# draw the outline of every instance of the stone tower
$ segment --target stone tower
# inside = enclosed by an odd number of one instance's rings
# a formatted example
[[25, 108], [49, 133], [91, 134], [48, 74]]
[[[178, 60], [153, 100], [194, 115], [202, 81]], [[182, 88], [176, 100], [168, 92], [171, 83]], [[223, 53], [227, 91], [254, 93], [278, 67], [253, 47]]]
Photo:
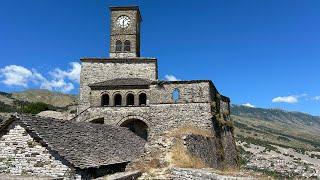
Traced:
[[[232, 125], [230, 115], [230, 99], [220, 94], [211, 80], [199, 80], [167, 81], [159, 80], [158, 75], [158, 64], [156, 58], [144, 57], [140, 57], [140, 30], [141, 18], [138, 6], [127, 6], [123, 7], [110, 7], [111, 14], [110, 29], [110, 57], [102, 58], [89, 57], [81, 59], [80, 92], [78, 111], [75, 121], [80, 121], [126, 127], [139, 136], [148, 141], [149, 151], [154, 147], [159, 148], [155, 145], [164, 132], [169, 132], [185, 126], [194, 127], [212, 133], [217, 139], [214, 158], [212, 166], [217, 167], [224, 163], [232, 166], [237, 163], [236, 156], [236, 150], [233, 138]], [[226, 156], [220, 158], [221, 154]]]
[[142, 20], [140, 14], [138, 6], [127, 6], [125, 7], [110, 7], [111, 14], [110, 45], [110, 58], [118, 58], [139, 57], [140, 55], [140, 24]]

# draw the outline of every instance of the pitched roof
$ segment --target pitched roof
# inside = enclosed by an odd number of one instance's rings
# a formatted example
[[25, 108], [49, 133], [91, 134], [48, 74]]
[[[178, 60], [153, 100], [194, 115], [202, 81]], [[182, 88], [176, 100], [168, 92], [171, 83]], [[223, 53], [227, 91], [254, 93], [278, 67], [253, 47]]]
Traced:
[[35, 116], [23, 115], [19, 115], [17, 122], [26, 129], [33, 136], [39, 140], [42, 144], [58, 154], [74, 166], [82, 169], [89, 168], [98, 167], [106, 165], [128, 162], [135, 159], [141, 155], [144, 149], [145, 140], [139, 137], [129, 130], [127, 128], [83, 122], [79, 122], [63, 121], [50, 118], [46, 118]]
[[91, 87], [118, 87], [135, 86], [148, 86], [150, 85], [152, 81], [147, 79], [137, 78], [116, 78], [118, 79], [113, 79], [101, 82], [95, 83], [88, 85]]

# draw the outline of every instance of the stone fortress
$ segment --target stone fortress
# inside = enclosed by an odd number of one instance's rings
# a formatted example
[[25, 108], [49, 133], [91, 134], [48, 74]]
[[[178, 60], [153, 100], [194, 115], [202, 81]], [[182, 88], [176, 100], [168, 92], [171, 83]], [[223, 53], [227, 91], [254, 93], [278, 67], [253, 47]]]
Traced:
[[145, 139], [151, 141], [163, 132], [172, 129], [181, 127], [185, 125], [192, 125], [207, 130], [214, 131], [214, 126], [218, 118], [226, 121], [230, 121], [230, 99], [218, 93], [212, 81], [208, 80], [172, 81], [163, 81], [158, 79], [158, 66], [156, 58], [140, 57], [140, 30], [142, 19], [138, 6], [130, 6], [128, 7], [110, 7], [111, 15], [110, 54], [110, 58], [85, 58], [81, 59], [82, 65], [80, 81], [80, 101], [78, 109], [77, 121], [84, 121], [124, 127], [128, 127], [132, 131]]
[[[134, 172], [130, 178], [123, 174], [119, 179], [132, 179], [141, 175], [144, 168], [162, 169], [174, 167], [186, 167], [177, 165], [180, 159], [188, 159], [190, 163], [198, 162], [206, 167], [221, 169], [239, 167], [239, 162], [233, 132], [233, 127], [230, 116], [230, 98], [220, 95], [211, 80], [171, 81], [162, 81], [158, 79], [158, 72], [157, 59], [140, 57], [140, 25], [142, 20], [138, 7], [131, 6], [129, 7], [111, 7], [110, 58], [83, 58], [80, 83], [80, 98], [77, 115], [71, 120], [63, 120], [35, 115], [21, 114], [14, 114], [8, 117], [0, 117], [0, 178], [8, 176], [23, 176], [42, 177], [60, 179], [92, 179], [106, 176], [111, 174], [116, 175], [120, 172], [129, 173]], [[168, 173], [164, 179], [185, 179], [177, 173]], [[147, 178], [142, 175], [142, 179]]]

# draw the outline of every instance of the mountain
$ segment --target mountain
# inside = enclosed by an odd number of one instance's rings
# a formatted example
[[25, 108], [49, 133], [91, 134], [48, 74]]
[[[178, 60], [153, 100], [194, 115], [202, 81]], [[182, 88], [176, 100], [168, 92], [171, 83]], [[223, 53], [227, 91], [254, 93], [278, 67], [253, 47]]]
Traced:
[[30, 89], [32, 90], [28, 90], [20, 92], [15, 92], [11, 95], [13, 99], [16, 99], [21, 101], [32, 102], [41, 102], [57, 107], [65, 107], [71, 105], [77, 104], [77, 97], [78, 96], [74, 95], [65, 94], [57, 92], [52, 92], [48, 90]]
[[231, 108], [232, 114], [232, 118], [234, 122], [235, 128], [235, 133], [238, 139], [250, 140], [254, 141], [255, 140], [272, 144], [279, 145], [283, 147], [291, 147], [295, 149], [306, 150], [306, 149], [315, 150], [320, 150], [320, 117], [314, 116], [308, 114], [297, 112], [290, 112], [282, 110], [276, 109], [268, 109], [245, 107], [247, 106], [232, 105]]
[[[36, 89], [34, 90], [30, 89], [32, 90], [28, 90], [20, 92], [8, 93], [4, 92], [0, 92], [0, 113], [2, 112], [6, 113], [11, 112], [25, 112], [26, 110], [25, 108], [29, 109], [35, 106], [45, 106], [45, 109], [64, 111], [66, 110], [68, 106], [71, 106], [77, 104], [78, 98], [76, 95], [72, 95], [55, 92], [53, 92], [46, 90], [40, 90]], [[45, 103], [43, 104], [37, 105], [38, 102]]]

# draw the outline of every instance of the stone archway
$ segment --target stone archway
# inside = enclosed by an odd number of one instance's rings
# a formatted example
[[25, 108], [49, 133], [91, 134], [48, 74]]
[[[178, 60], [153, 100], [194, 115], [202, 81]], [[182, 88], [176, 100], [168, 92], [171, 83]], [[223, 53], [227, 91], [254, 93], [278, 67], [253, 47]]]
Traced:
[[142, 120], [133, 118], [134, 119], [128, 119], [121, 123], [120, 126], [121, 127], [126, 127], [137, 135], [146, 140], [148, 139], [148, 125], [143, 121]]

